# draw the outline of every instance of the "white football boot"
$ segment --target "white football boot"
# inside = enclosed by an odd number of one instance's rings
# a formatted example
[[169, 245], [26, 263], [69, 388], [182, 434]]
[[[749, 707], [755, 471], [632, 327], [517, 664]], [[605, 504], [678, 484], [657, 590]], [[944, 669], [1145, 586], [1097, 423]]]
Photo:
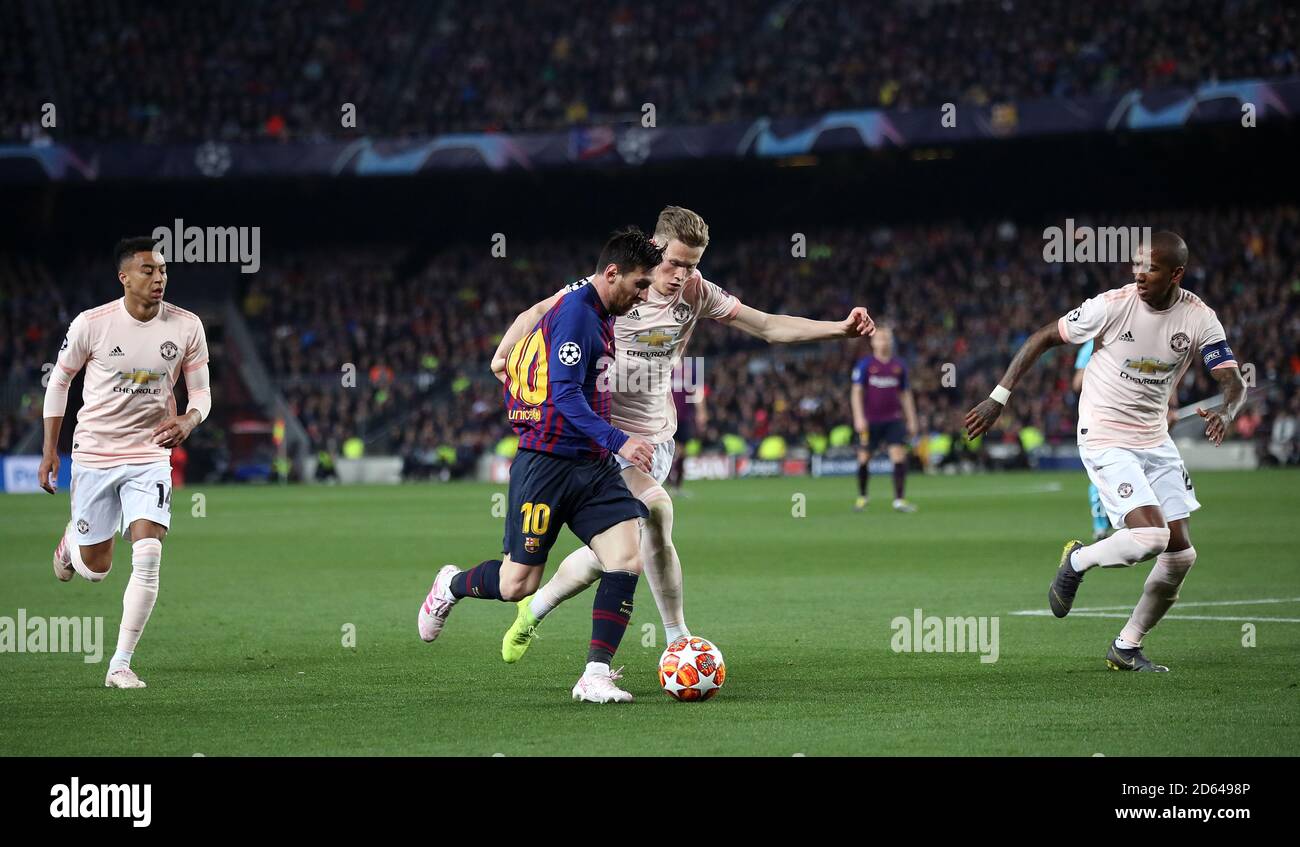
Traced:
[[440, 569], [425, 600], [418, 613], [417, 626], [420, 638], [426, 642], [432, 642], [438, 637], [452, 608], [457, 601], [450, 593], [450, 581], [461, 571], [458, 567], [449, 564]]
[[71, 580], [75, 572], [72, 563], [70, 552], [67, 545], [67, 530], [71, 525], [70, 521], [53, 554], [53, 568], [56, 578], [63, 583]]
[[126, 689], [145, 688], [146, 684], [129, 667], [114, 671], [110, 670], [106, 676], [105, 681], [105, 687]]
[[621, 679], [622, 668], [611, 672], [607, 664], [587, 663], [585, 671], [572, 690], [572, 699], [580, 701], [602, 703], [614, 702], [619, 703], [632, 702], [634, 698], [632, 694], [617, 687], [614, 682]]

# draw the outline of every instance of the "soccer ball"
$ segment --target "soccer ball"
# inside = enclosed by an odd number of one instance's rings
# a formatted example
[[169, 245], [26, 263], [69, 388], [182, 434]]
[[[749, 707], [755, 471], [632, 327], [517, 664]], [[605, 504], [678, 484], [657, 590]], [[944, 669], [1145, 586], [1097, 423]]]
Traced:
[[726, 677], [725, 663], [720, 650], [710, 641], [697, 637], [681, 637], [670, 643], [660, 659], [658, 672], [661, 685], [666, 693], [677, 700], [688, 701], [707, 700], [714, 696], [723, 685]]

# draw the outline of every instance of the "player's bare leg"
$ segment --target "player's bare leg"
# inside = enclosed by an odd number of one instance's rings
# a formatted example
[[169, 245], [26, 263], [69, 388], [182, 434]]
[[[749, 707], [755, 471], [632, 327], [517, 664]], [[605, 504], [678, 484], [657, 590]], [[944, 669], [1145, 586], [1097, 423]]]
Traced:
[[599, 580], [603, 572], [600, 560], [590, 547], [584, 546], [578, 548], [565, 557], [549, 581], [538, 590], [530, 599], [530, 613], [538, 622], [562, 603], [581, 593]]
[[664, 627], [665, 641], [669, 642], [690, 634], [684, 615], [682, 566], [672, 538], [674, 507], [671, 498], [664, 491], [661, 496], [647, 502], [651, 514], [642, 532], [642, 553], [646, 575]]
[[1150, 662], [1141, 652], [1142, 641], [1177, 601], [1181, 585], [1196, 559], [1196, 552], [1191, 543], [1187, 518], [1169, 522], [1170, 539], [1167, 549], [1159, 554], [1145, 583], [1143, 593], [1129, 620], [1111, 646], [1107, 658], [1108, 667], [1118, 670], [1167, 671], [1167, 667]]
[[622, 474], [630, 492], [647, 506], [650, 516], [642, 527], [641, 548], [644, 571], [662, 620], [667, 643], [690, 634], [684, 618], [682, 566], [672, 539], [674, 512], [672, 498], [651, 476], [636, 468], [625, 468]]
[[906, 445], [898, 444], [891, 444], [888, 448], [889, 457], [893, 467], [892, 471], [895, 497], [892, 504], [893, 510], [904, 513], [912, 513], [916, 511], [916, 507], [905, 499], [905, 486], [907, 467], [907, 457], [908, 451]]
[[132, 522], [128, 530], [132, 543], [132, 571], [123, 598], [123, 613], [116, 650], [111, 660], [105, 682], [106, 687], [125, 688], [145, 688], [145, 684], [130, 667], [133, 655], [156, 602], [158, 591], [162, 544], [168, 528], [152, 521], [141, 519]]
[[1049, 603], [1056, 617], [1065, 617], [1071, 608], [1079, 586], [1087, 570], [1099, 566], [1104, 568], [1129, 567], [1163, 553], [1169, 543], [1171, 533], [1158, 506], [1143, 506], [1132, 510], [1124, 518], [1125, 527], [1106, 538], [1086, 546], [1080, 545], [1068, 550], [1061, 562], [1049, 591]]
[[[651, 516], [641, 528], [641, 550], [645, 573], [665, 628], [665, 636], [668, 641], [690, 633], [684, 622], [681, 562], [672, 543], [673, 506], [670, 496], [651, 476], [636, 468], [623, 469], [622, 476], [631, 493], [646, 504]], [[516, 619], [503, 638], [503, 659], [509, 663], [519, 661], [537, 635], [536, 630], [542, 619], [561, 603], [579, 594], [602, 577], [604, 572], [599, 559], [590, 547], [580, 547], [567, 556], [548, 582], [525, 602], [521, 600]]]
[[640, 549], [640, 529], [638, 520], [625, 520], [593, 537], [590, 545], [604, 568], [593, 606], [593, 624], [587, 666], [572, 691], [572, 699], [600, 703], [633, 701], [633, 696], [615, 685], [621, 672], [611, 670], [610, 665], [631, 617], [636, 584], [642, 569]]
[[438, 573], [418, 615], [417, 624], [419, 635], [426, 642], [435, 640], [441, 632], [453, 606], [465, 597], [515, 602], [535, 592], [541, 579], [542, 567], [514, 562], [507, 553], [501, 560], [487, 560], [472, 568], [463, 571], [454, 565], [445, 565]]
[[517, 603], [516, 618], [503, 637], [502, 646], [502, 659], [508, 663], [515, 663], [521, 659], [538, 635], [538, 628], [544, 617], [565, 601], [579, 594], [601, 578], [603, 571], [600, 561], [590, 547], [582, 546], [570, 553], [562, 562], [550, 579], [535, 593]]
[[56, 558], [61, 547], [73, 572], [90, 582], [102, 582], [111, 569], [114, 546], [114, 537], [92, 545], [79, 545], [71, 535], [72, 526], [70, 522], [56, 552]]
[[535, 593], [540, 585], [544, 567], [523, 564], [512, 561], [507, 553], [502, 562], [500, 572], [500, 600], [508, 602], [516, 602]]

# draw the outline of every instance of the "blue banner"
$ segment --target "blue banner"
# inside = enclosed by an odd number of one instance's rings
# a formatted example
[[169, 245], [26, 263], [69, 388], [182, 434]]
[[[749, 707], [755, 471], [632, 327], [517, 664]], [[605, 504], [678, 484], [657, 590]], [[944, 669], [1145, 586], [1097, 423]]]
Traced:
[[754, 120], [702, 126], [644, 127], [639, 124], [586, 126], [560, 132], [525, 134], [458, 134], [402, 141], [362, 137], [324, 142], [240, 143], [209, 142], [197, 145], [61, 143], [34, 145], [0, 145], [0, 183], [97, 181], [115, 179], [171, 179], [360, 176], [397, 176], [447, 170], [521, 171], [569, 167], [633, 167], [693, 159], [786, 157], [859, 149], [897, 148], [1056, 134], [1165, 130], [1191, 125], [1240, 122], [1243, 126], [1293, 117], [1300, 112], [1300, 79], [1205, 83], [1197, 87], [1139, 91], [1099, 98], [1044, 98], [1024, 102], [911, 109], [842, 111], [804, 118]]

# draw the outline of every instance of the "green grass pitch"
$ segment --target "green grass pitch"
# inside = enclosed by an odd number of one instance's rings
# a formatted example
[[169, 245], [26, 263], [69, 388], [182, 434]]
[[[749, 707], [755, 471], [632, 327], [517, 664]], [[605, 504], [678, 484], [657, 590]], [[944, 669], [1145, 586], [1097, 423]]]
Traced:
[[[1295, 755], [1300, 752], [1300, 476], [1282, 472], [1196, 474], [1203, 509], [1191, 519], [1198, 559], [1172, 615], [1147, 639], [1147, 653], [1174, 672], [1144, 675], [1107, 672], [1101, 657], [1123, 620], [1072, 615], [1068, 620], [1011, 613], [1046, 608], [1045, 592], [1064, 540], [1089, 532], [1084, 475], [1028, 473], [910, 480], [918, 515], [889, 511], [885, 478], [873, 480], [876, 499], [866, 514], [852, 514], [853, 480], [773, 479], [691, 484], [677, 503], [676, 542], [684, 564], [687, 618], [696, 633], [716, 640], [729, 663], [727, 685], [712, 702], [679, 704], [660, 692], [654, 670], [664, 642], [645, 580], [618, 660], [637, 702], [628, 706], [577, 704], [568, 694], [586, 658], [591, 592], [553, 612], [528, 656], [516, 666], [501, 663], [498, 644], [514, 607], [480, 600], [459, 604], [439, 642], [427, 646], [415, 635], [416, 610], [441, 563], [473, 564], [498, 553], [503, 520], [492, 515], [496, 485], [319, 488], [192, 487], [174, 492], [174, 529], [164, 548], [160, 598], [135, 660], [147, 690], [106, 690], [101, 683], [116, 637], [130, 550], [119, 542], [113, 573], [100, 585], [55, 582], [48, 560], [68, 512], [67, 494], [0, 497], [0, 615], [104, 615], [105, 663], [85, 664], [79, 654], [0, 654], [0, 753], [7, 755], [731, 755]], [[999, 659], [983, 664], [975, 653], [895, 653], [891, 621], [918, 608], [926, 615], [999, 617]], [[1150, 567], [1090, 572], [1076, 608], [1132, 606]], [[566, 530], [552, 557], [552, 566], [577, 543]], [[205, 495], [206, 516], [193, 516], [192, 494]], [[355, 647], [343, 646], [348, 624], [355, 627]]]

